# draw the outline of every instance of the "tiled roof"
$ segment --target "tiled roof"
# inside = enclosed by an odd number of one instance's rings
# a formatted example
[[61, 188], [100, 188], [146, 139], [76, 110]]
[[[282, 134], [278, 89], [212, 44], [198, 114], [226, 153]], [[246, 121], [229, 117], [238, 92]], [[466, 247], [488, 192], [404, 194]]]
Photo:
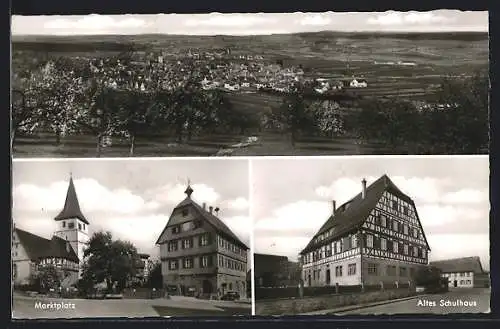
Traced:
[[[207, 222], [215, 228], [217, 232], [229, 238], [234, 242], [247, 250], [250, 248], [240, 240], [222, 220], [217, 217], [206, 210], [195, 202], [189, 197], [187, 197], [175, 207], [173, 213], [177, 209], [188, 206], [192, 206]], [[167, 227], [165, 227], [159, 238], [163, 235], [163, 233]], [[158, 243], [159, 239], [155, 242]]]
[[[378, 179], [366, 188], [366, 194], [364, 199], [361, 192], [351, 199], [336, 209], [335, 214], [329, 217], [325, 223], [319, 230], [300, 254], [308, 252], [314, 249], [318, 246], [345, 235], [358, 230], [365, 221], [371, 212], [376, 206], [385, 191], [391, 192], [411, 204], [414, 204], [412, 200], [397, 187], [390, 179], [387, 175], [383, 175]], [[333, 235], [319, 243], [315, 243], [315, 237], [333, 228], [334, 230]]]
[[19, 240], [26, 252], [30, 260], [38, 260], [44, 258], [61, 258], [73, 261], [78, 263], [80, 261], [72, 247], [68, 242], [61, 238], [54, 236], [50, 240], [17, 228], [16, 227], [15, 231]]
[[72, 177], [71, 176], [68, 188], [65, 202], [63, 210], [55, 217], [55, 220], [58, 221], [73, 218], [77, 218], [89, 226], [89, 223], [82, 213], [80, 207], [78, 199]]
[[437, 261], [430, 262], [429, 265], [439, 268], [443, 273], [452, 273], [469, 272], [473, 272], [476, 274], [480, 274], [484, 273], [481, 263], [480, 259], [477, 255], [472, 257], [467, 257], [459, 258]]

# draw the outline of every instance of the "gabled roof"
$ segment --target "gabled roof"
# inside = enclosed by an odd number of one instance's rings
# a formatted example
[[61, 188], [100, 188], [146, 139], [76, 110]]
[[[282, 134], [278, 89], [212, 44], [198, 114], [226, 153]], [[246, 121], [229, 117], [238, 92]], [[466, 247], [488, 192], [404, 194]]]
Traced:
[[37, 261], [43, 258], [62, 258], [79, 263], [79, 259], [71, 245], [66, 241], [60, 237], [54, 236], [50, 240], [36, 235], [20, 229], [16, 228], [15, 231], [19, 240], [27, 254], [30, 260]]
[[[214, 227], [217, 232], [229, 238], [239, 245], [247, 250], [250, 248], [240, 240], [222, 220], [217, 217], [206, 210], [195, 202], [188, 196], [173, 209], [172, 214], [178, 209], [190, 206], [196, 210], [210, 225]], [[166, 226], [155, 243], [158, 244], [161, 237], [167, 228], [168, 226], [168, 222]]]
[[480, 274], [485, 273], [482, 267], [480, 259], [477, 255], [472, 257], [467, 257], [459, 258], [437, 261], [430, 262], [429, 265], [439, 268], [443, 273], [452, 273], [469, 272], [473, 272], [476, 274]]
[[[387, 175], [383, 175], [378, 179], [366, 188], [366, 194], [363, 200], [361, 192], [353, 198], [337, 208], [334, 215], [330, 216], [306, 247], [300, 252], [303, 254], [312, 250], [321, 245], [354, 231], [359, 230], [373, 209], [374, 209], [385, 191], [393, 193], [402, 199], [414, 205], [413, 201], [394, 184]], [[315, 243], [316, 237], [333, 228], [334, 230], [333, 235], [322, 241]]]
[[73, 218], [77, 218], [89, 226], [89, 223], [82, 213], [80, 207], [78, 199], [72, 177], [70, 177], [69, 185], [68, 188], [65, 202], [63, 210], [55, 217], [55, 220], [58, 221]]

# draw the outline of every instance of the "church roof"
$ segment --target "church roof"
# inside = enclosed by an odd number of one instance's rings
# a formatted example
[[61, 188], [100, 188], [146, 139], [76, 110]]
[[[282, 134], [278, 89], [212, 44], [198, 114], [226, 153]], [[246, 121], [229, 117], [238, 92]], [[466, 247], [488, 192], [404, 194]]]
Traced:
[[[187, 197], [177, 205], [172, 213], [177, 209], [185, 207], [190, 206], [196, 210], [204, 220], [205, 220], [219, 233], [229, 238], [234, 242], [247, 250], [250, 248], [240, 240], [223, 221], [199, 205], [191, 199], [191, 195], [193, 191], [189, 187], [186, 191]], [[165, 227], [156, 243], [158, 243], [160, 239], [167, 227]]]
[[70, 177], [69, 185], [68, 188], [65, 202], [63, 210], [55, 217], [55, 220], [58, 221], [73, 218], [77, 218], [89, 226], [89, 223], [81, 211], [78, 199], [72, 177]]
[[[413, 200], [401, 191], [390, 179], [387, 175], [383, 175], [378, 179], [366, 188], [366, 194], [364, 199], [361, 192], [335, 210], [335, 214], [330, 216], [306, 247], [300, 252], [303, 254], [313, 250], [319, 246], [352, 232], [359, 230], [371, 212], [376, 206], [385, 191], [389, 191], [414, 206]], [[316, 243], [316, 237], [333, 228], [335, 233], [329, 238]], [[425, 232], [423, 234], [425, 240]]]
[[45, 258], [61, 258], [73, 261], [78, 263], [79, 259], [71, 245], [67, 241], [54, 235], [50, 240], [31, 233], [17, 228], [16, 227], [15, 231], [20, 242], [27, 254], [30, 260], [37, 260]]
[[484, 273], [481, 263], [480, 259], [477, 255], [472, 257], [467, 257], [450, 259], [446, 260], [436, 261], [430, 262], [429, 265], [439, 268], [443, 273], [452, 273], [469, 272], [473, 272], [476, 274], [480, 274]]

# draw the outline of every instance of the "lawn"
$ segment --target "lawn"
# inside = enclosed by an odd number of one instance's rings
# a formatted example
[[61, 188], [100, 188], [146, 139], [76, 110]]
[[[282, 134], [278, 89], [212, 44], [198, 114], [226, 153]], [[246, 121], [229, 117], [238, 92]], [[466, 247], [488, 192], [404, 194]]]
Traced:
[[221, 310], [194, 309], [182, 308], [178, 308], [163, 306], [153, 306], [154, 310], [161, 316], [174, 316], [179, 317], [202, 316], [207, 316], [214, 317], [218, 316], [251, 315], [251, 308], [222, 307], [217, 307]]

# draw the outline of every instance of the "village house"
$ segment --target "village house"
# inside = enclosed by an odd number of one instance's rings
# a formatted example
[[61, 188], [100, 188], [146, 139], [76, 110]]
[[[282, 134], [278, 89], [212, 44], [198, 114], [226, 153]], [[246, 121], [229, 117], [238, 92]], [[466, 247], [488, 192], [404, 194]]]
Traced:
[[30, 277], [36, 274], [39, 269], [45, 266], [52, 265], [64, 272], [64, 278], [61, 285], [63, 287], [68, 287], [73, 285], [78, 281], [81, 270], [80, 264], [82, 263], [83, 259], [84, 248], [89, 240], [89, 223], [80, 209], [79, 203], [73, 181], [71, 176], [63, 210], [54, 218], [58, 226], [51, 239], [47, 239], [37, 235], [18, 228], [14, 226], [12, 234], [12, 246], [13, 280], [15, 284], [29, 284]]
[[412, 276], [419, 267], [427, 265], [430, 249], [413, 200], [399, 189], [388, 176], [384, 175], [367, 187], [366, 180], [362, 181], [360, 193], [337, 209], [335, 200], [333, 203], [332, 214], [300, 254], [302, 266], [302, 279], [305, 286], [350, 285], [370, 285], [407, 283], [411, 281]]
[[204, 298], [219, 298], [228, 292], [237, 292], [242, 299], [246, 297], [247, 254], [249, 249], [223, 222], [218, 216], [219, 208], [210, 206], [207, 210], [206, 204], [198, 205], [191, 197], [193, 190], [189, 185], [185, 192], [186, 198], [175, 207], [164, 229], [155, 243], [160, 246], [161, 269], [164, 285], [168, 291], [174, 291], [183, 295], [198, 296]]
[[449, 288], [471, 288], [480, 287], [482, 288], [489, 287], [489, 273], [484, 271], [479, 257], [475, 256], [473, 257], [466, 257], [430, 262], [429, 265], [438, 268], [441, 272], [441, 276], [448, 279]]

